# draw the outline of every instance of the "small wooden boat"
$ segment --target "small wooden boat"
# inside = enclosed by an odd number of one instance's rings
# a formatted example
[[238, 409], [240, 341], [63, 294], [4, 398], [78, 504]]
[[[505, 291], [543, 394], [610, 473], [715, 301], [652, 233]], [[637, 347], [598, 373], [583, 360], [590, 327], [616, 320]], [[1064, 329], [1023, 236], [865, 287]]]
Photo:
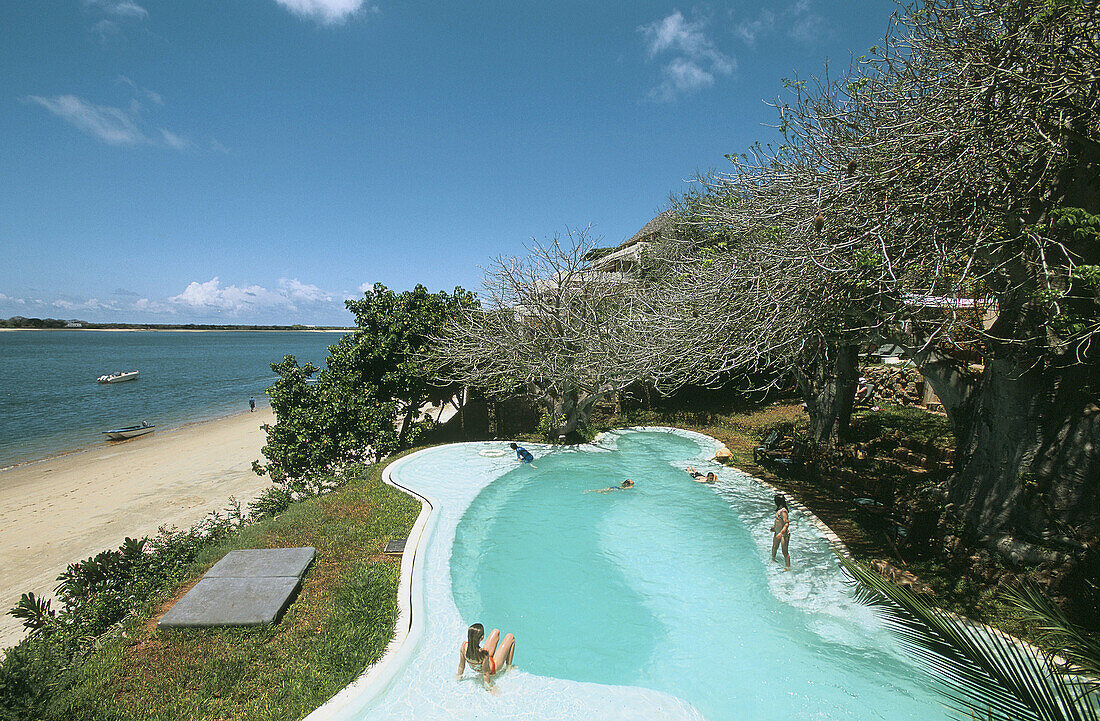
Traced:
[[151, 425], [146, 422], [142, 422], [142, 424], [134, 426], [109, 430], [103, 432], [111, 440], [123, 440], [147, 434], [153, 432], [155, 425]]
[[132, 380], [136, 379], [140, 371], [134, 370], [135, 371], [123, 372], [121, 371], [116, 373], [103, 375], [97, 378], [98, 383], [114, 383]]

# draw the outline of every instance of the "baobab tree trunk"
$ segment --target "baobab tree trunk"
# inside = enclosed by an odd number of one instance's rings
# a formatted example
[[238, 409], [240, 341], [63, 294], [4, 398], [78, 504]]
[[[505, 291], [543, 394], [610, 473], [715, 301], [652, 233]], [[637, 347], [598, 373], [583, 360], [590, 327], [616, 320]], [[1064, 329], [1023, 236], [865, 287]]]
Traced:
[[1019, 370], [1008, 359], [988, 361], [976, 393], [971, 423], [959, 447], [949, 498], [974, 539], [1019, 563], [1029, 564], [1051, 558], [1053, 549], [1077, 548], [1100, 535], [1100, 400], [1087, 389], [1100, 387], [1100, 376], [1096, 364], [1079, 364], [1057, 369], [1034, 366]]
[[[989, 359], [974, 393], [967, 431], [960, 438], [950, 498], [971, 534], [1015, 561], [1026, 564], [1053, 558], [1053, 549], [1077, 548], [1100, 539], [1100, 358], [1089, 342], [1055, 354], [1049, 346], [1043, 355], [1014, 362], [1012, 348], [998, 349], [1000, 357]], [[1051, 208], [1079, 208], [1090, 214], [1100, 213], [1100, 146], [1086, 136], [1078, 118], [1059, 129], [1068, 132], [1071, 163], [1064, 165], [1052, 187], [1031, 199], [1030, 211], [1018, 217], [1006, 212], [1006, 229], [1020, 233], [1014, 243], [1027, 248], [1025, 226], [1046, 227], [1051, 224]], [[1057, 325], [1031, 301], [1051, 282], [1066, 282], [1047, 270], [1042, 274], [1021, 255], [1004, 265], [1009, 282], [997, 289], [1000, 314], [990, 332], [996, 337], [1023, 339], [1052, 338]], [[1092, 235], [1068, 232], [1061, 237], [1063, 255], [1052, 253], [1048, 257], [1064, 268], [1071, 257], [1076, 263], [1100, 264], [1100, 248]], [[1095, 312], [1095, 304], [1084, 295], [1076, 309], [1081, 313]], [[1062, 313], [1075, 307], [1067, 298]]]
[[559, 437], [568, 435], [587, 423], [595, 404], [604, 394], [600, 393], [592, 393], [571, 385], [564, 393], [554, 389], [545, 390], [542, 394], [543, 404], [552, 419], [547, 431], [548, 439], [553, 440]]
[[941, 352], [931, 346], [921, 349], [914, 349], [903, 340], [894, 340], [897, 344], [907, 348], [918, 370], [929, 384], [944, 407], [944, 411], [952, 425], [953, 434], [956, 439], [956, 447], [960, 447], [970, 431], [973, 409], [974, 391], [980, 376], [969, 369], [966, 363]]
[[841, 435], [846, 434], [849, 427], [858, 377], [858, 350], [855, 345], [826, 343], [815, 357], [803, 366], [796, 368], [795, 375], [810, 418], [811, 432], [814, 441], [819, 444], [829, 446], [835, 445]]

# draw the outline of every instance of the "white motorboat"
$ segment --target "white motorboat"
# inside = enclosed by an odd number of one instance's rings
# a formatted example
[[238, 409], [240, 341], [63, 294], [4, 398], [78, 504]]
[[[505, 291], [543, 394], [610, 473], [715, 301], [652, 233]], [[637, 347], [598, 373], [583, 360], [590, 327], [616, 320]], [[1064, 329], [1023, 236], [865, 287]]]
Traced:
[[136, 379], [140, 371], [135, 370], [127, 372], [120, 371], [116, 373], [103, 375], [97, 378], [98, 383], [114, 383], [132, 380]]
[[147, 434], [153, 432], [155, 425], [151, 425], [144, 421], [139, 425], [105, 431], [103, 433], [107, 435], [110, 440], [123, 440]]

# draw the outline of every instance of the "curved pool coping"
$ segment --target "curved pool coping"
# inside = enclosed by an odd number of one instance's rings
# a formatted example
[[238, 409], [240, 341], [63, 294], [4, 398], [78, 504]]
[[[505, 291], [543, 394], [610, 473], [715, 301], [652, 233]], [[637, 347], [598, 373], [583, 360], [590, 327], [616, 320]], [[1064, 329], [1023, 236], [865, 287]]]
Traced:
[[[424, 627], [423, 593], [415, 583], [414, 571], [423, 561], [426, 537], [425, 532], [434, 521], [436, 501], [426, 494], [411, 489], [395, 481], [392, 474], [397, 467], [423, 454], [437, 450], [442, 446], [431, 446], [394, 460], [383, 469], [382, 481], [421, 501], [421, 510], [409, 533], [402, 558], [398, 595], [399, 613], [394, 635], [380, 659], [327, 701], [305, 717], [302, 721], [332, 721], [364, 708], [394, 677], [415, 649]], [[727, 466], [775, 493], [781, 493], [787, 498], [789, 506], [800, 514], [800, 519], [809, 520], [833, 550], [847, 557], [851, 557], [849, 548], [836, 533], [807, 507], [789, 493], [735, 466]], [[1037, 656], [1043, 653], [1030, 643], [992, 627], [951, 612], [944, 612], [949, 616], [971, 627], [981, 629]], [[654, 431], [684, 434], [711, 442], [716, 452], [727, 448], [722, 442], [704, 433], [670, 426], [631, 426], [614, 431]], [[470, 441], [446, 445], [474, 445], [485, 441]], [[599, 433], [589, 445], [596, 444], [605, 433]]]
[[[368, 701], [394, 677], [414, 650], [424, 625], [423, 599], [421, 589], [415, 584], [414, 571], [422, 563], [425, 544], [425, 532], [432, 521], [436, 503], [430, 496], [413, 490], [395, 481], [392, 474], [395, 468], [423, 454], [436, 450], [440, 447], [434, 446], [411, 453], [388, 464], [381, 473], [383, 482], [421, 501], [421, 510], [409, 534], [402, 557], [398, 596], [399, 613], [394, 636], [380, 659], [364, 671], [361, 675], [318, 708], [305, 717], [302, 721], [331, 721], [352, 710], [354, 701]], [[844, 542], [811, 511], [786, 493], [790, 506], [816, 527], [831, 547], [846, 555], [850, 555]], [[635, 426], [619, 429], [615, 431], [657, 431], [683, 433], [705, 439], [714, 445], [716, 451], [727, 447], [719, 441], [703, 433], [667, 426]], [[736, 467], [732, 467], [757, 483], [777, 493], [782, 492], [771, 484]], [[481, 443], [476, 441], [449, 445], [461, 445]], [[605, 434], [601, 433], [591, 443], [596, 443]]]

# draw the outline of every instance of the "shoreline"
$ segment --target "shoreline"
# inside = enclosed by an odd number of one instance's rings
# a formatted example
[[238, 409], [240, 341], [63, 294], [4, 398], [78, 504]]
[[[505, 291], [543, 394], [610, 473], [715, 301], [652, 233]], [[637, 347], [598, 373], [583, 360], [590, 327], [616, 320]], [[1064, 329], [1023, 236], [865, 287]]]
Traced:
[[[5, 466], [0, 466], [0, 489], [5, 487], [4, 476], [6, 472], [38, 464], [45, 463], [85, 453], [122, 446], [129, 441], [111, 441], [104, 440], [94, 445], [76, 446], [55, 452], [45, 456], [15, 462]], [[235, 412], [184, 421], [178, 424], [156, 424], [157, 431], [150, 438], [160, 438], [172, 433], [211, 423], [227, 420], [241, 416], [248, 416], [250, 412], [235, 411]], [[266, 415], [270, 413], [270, 405], [266, 403], [266, 396], [264, 405], [257, 404], [255, 413], [262, 413]], [[274, 423], [274, 415], [270, 419]]]
[[154, 536], [162, 525], [188, 528], [211, 512], [224, 510], [232, 496], [245, 505], [271, 484], [271, 480], [251, 472], [251, 461], [259, 459], [266, 437], [260, 426], [275, 421], [269, 406], [213, 420], [201, 421], [106, 446], [88, 448], [0, 470], [0, 568], [4, 568], [0, 590], [0, 650], [15, 644], [23, 637], [22, 622], [6, 614], [26, 591], [52, 599], [57, 576], [71, 563], [119, 546], [126, 537]]
[[209, 329], [195, 328], [188, 329], [184, 328], [6, 328], [0, 328], [0, 332], [17, 332], [40, 331], [54, 332], [58, 331], [107, 332], [163, 332], [186, 333], [242, 332], [279, 333], [340, 333], [345, 334], [355, 331], [355, 328], [341, 329], [273, 329], [251, 328], [228, 329], [214, 328]]

